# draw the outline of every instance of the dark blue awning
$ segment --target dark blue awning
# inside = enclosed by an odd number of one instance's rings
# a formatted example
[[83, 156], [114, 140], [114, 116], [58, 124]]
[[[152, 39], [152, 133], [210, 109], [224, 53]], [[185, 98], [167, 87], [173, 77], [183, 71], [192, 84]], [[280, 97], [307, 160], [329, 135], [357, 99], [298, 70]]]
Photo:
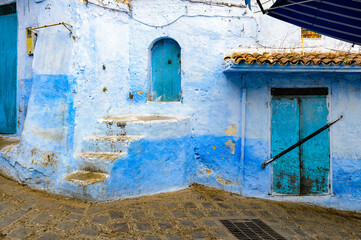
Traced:
[[[273, 17], [324, 35], [356, 44], [361, 45], [361, 0], [278, 0], [268, 9], [264, 9], [263, 12]], [[259, 0], [258, 0], [260, 7], [263, 7]]]

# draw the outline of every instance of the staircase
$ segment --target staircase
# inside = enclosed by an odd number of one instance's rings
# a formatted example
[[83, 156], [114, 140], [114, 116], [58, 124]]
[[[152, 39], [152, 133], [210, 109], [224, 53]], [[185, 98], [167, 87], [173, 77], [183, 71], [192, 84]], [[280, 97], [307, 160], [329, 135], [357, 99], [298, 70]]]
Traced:
[[75, 183], [80, 186], [88, 186], [97, 183], [106, 181], [109, 177], [114, 161], [122, 161], [122, 159], [129, 159], [128, 151], [132, 143], [143, 140], [150, 140], [154, 139], [178, 137], [183, 134], [189, 134], [189, 118], [185, 117], [141, 114], [124, 114], [124, 115], [99, 119], [95, 133], [95, 135], [88, 136], [83, 139], [82, 146], [82, 152], [74, 154], [74, 160], [77, 166], [77, 170], [65, 176], [65, 180]]

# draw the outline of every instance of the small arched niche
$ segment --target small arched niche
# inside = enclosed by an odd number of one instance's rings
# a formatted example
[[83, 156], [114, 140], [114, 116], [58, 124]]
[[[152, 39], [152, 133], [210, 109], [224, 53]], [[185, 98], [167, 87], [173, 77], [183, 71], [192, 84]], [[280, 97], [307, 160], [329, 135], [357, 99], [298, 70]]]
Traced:
[[151, 49], [151, 79], [149, 93], [149, 100], [152, 101], [171, 102], [180, 101], [181, 97], [181, 49], [179, 44], [175, 40], [167, 38], [164, 38], [159, 40], [154, 43]]

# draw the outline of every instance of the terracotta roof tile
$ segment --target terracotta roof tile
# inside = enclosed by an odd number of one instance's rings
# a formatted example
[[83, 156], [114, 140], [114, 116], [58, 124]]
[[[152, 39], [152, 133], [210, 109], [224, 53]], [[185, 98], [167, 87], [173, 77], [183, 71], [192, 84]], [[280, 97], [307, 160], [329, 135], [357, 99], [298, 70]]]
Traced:
[[328, 58], [325, 58], [321, 60], [325, 65], [329, 65], [332, 61], [333, 63], [333, 60]]
[[299, 60], [301, 61], [302, 59], [302, 63], [307, 64], [315, 57], [308, 56], [306, 57], [304, 57]]
[[322, 64], [327, 65], [333, 64], [337, 65], [341, 64], [348, 65], [354, 65], [361, 66], [361, 53], [347, 53], [343, 52], [335, 53], [322, 53], [312, 52], [303, 54], [303, 55], [295, 52], [287, 53], [278, 53], [276, 52], [271, 54], [266, 52], [261, 54], [262, 53], [255, 53], [251, 54], [246, 52], [245, 53], [237, 52], [224, 58], [225, 61], [232, 61], [237, 64], [245, 63], [249, 65], [257, 63], [261, 65], [265, 63], [272, 65], [276, 63], [283, 65], [290, 64], [294, 65], [299, 64], [307, 65], [309, 64], [318, 65]]
[[343, 58], [339, 57], [337, 57], [333, 59], [333, 62], [337, 65], [343, 62]]

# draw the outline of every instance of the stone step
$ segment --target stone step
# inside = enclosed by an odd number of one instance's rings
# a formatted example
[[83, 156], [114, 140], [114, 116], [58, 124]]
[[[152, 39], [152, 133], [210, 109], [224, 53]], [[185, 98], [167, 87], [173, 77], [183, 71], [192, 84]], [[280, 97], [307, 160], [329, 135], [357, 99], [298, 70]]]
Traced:
[[109, 175], [105, 173], [100, 172], [82, 171], [76, 171], [72, 173], [71, 173], [63, 178], [66, 180], [71, 181], [77, 184], [82, 186], [86, 186], [99, 182], [104, 181], [104, 180], [109, 178]]
[[74, 160], [77, 164], [77, 169], [85, 171], [89, 171], [96, 172], [98, 171], [103, 172], [110, 172], [112, 165], [113, 161], [114, 161], [127, 155], [127, 153], [125, 152], [84, 152], [76, 154], [75, 153]]
[[104, 160], [112, 162], [117, 159], [122, 157], [126, 155], [128, 153], [122, 152], [116, 152], [118, 153], [112, 152], [82, 152], [84, 153], [79, 153], [74, 156], [77, 158], [78, 158], [86, 160]]
[[131, 142], [140, 140], [141, 139], [145, 137], [141, 136], [117, 136], [97, 135], [92, 135], [94, 136], [89, 136], [85, 138], [82, 144], [83, 145], [82, 149], [87, 152], [112, 152], [116, 153], [123, 152], [123, 153], [128, 151], [129, 146]]
[[176, 138], [186, 136], [190, 134], [190, 118], [182, 116], [156, 115], [142, 114], [126, 114], [118, 116], [112, 117], [108, 117], [98, 120], [99, 123], [97, 131], [99, 133], [107, 135], [117, 136], [140, 135], [146, 137], [147, 139], [166, 138]]
[[135, 123], [145, 123], [149, 122], [150, 123], [163, 122], [167, 122], [171, 121], [175, 122], [185, 118], [185, 117], [178, 116], [160, 115], [140, 114], [126, 114], [122, 115], [113, 117], [107, 117], [102, 119], [103, 122], [114, 123], [118, 124]]

